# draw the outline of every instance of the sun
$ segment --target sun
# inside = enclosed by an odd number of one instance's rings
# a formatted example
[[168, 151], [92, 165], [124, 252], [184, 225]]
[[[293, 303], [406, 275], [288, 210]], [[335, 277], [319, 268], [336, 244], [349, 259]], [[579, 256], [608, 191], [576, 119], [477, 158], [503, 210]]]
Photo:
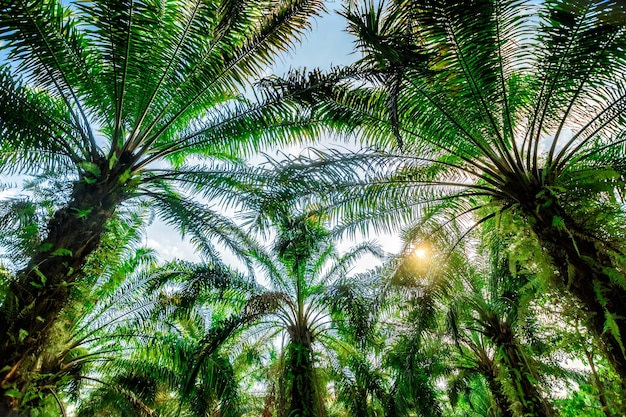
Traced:
[[427, 248], [420, 246], [415, 249], [414, 252], [415, 257], [420, 260], [425, 260], [428, 256], [428, 252]]

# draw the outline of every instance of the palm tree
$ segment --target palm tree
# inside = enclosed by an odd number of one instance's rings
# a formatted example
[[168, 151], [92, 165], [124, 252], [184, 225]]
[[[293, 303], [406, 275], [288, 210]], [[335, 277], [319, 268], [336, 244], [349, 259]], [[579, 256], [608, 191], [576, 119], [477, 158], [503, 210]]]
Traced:
[[340, 343], [335, 350], [335, 359], [330, 370], [330, 378], [333, 382], [336, 395], [335, 406], [345, 410], [345, 415], [372, 416], [382, 415], [390, 397], [390, 376], [383, 362], [385, 348], [389, 342], [389, 328], [382, 321], [394, 307], [385, 294], [385, 281], [380, 279], [382, 266], [366, 272], [357, 274], [340, 280], [333, 286], [330, 313]]
[[176, 224], [196, 239], [199, 246], [210, 250], [206, 236], [218, 236], [228, 241], [236, 233], [233, 225], [215, 212], [179, 193], [203, 184], [206, 197], [219, 193], [219, 176], [210, 165], [185, 166], [187, 156], [210, 157], [215, 161], [238, 161], [244, 155], [263, 146], [288, 141], [314, 130], [305, 114], [295, 115], [292, 107], [271, 98], [245, 99], [241, 94], [250, 92], [248, 83], [266, 69], [276, 55], [292, 47], [309, 24], [308, 19], [324, 9], [321, 0], [277, 1], [217, 1], [187, 0], [107, 2], [99, 1], [20, 0], [0, 2], [0, 34], [4, 64], [0, 72], [0, 171], [4, 174], [44, 174], [66, 184], [66, 193], [57, 196], [57, 207], [43, 227], [43, 235], [25, 266], [19, 270], [0, 306], [0, 389], [4, 402], [12, 403], [6, 392], [12, 387], [22, 388], [27, 370], [33, 366], [31, 358], [42, 348], [62, 308], [67, 304], [73, 282], [81, 275], [86, 258], [98, 247], [106, 224], [121, 205], [129, 207], [132, 201], [150, 201], [157, 213], [169, 223]]
[[329, 233], [321, 226], [316, 218], [305, 216], [294, 218], [285, 216], [281, 221], [274, 249], [273, 261], [265, 263], [272, 288], [277, 292], [282, 293], [285, 300], [274, 320], [278, 323], [280, 331], [285, 333], [287, 342], [282, 353], [284, 362], [283, 373], [283, 385], [285, 410], [279, 411], [279, 415], [292, 416], [322, 416], [326, 413], [323, 395], [325, 389], [318, 370], [317, 356], [326, 349], [339, 349], [342, 344], [333, 330], [333, 320], [330, 314], [334, 306], [341, 305], [348, 310], [348, 305], [339, 304], [342, 292], [337, 292], [337, 286], [341, 285], [350, 265], [365, 253], [376, 251], [375, 247], [367, 244], [357, 247], [340, 257], [331, 243]]
[[[458, 231], [460, 238], [493, 217], [523, 240], [536, 244], [517, 248], [519, 258], [534, 256], [529, 262], [546, 264], [545, 274], [555, 287], [573, 297], [585, 313], [589, 330], [602, 340], [604, 352], [622, 380], [626, 382], [626, 280], [624, 274], [624, 122], [626, 54], [626, 21], [622, 2], [551, 0], [542, 2], [497, 0], [462, 1], [450, 0], [350, 2], [344, 13], [363, 57], [356, 65], [325, 77], [319, 74], [305, 79], [269, 79], [266, 84], [280, 87], [286, 95], [301, 94], [301, 101], [311, 104], [315, 115], [358, 135], [377, 152], [321, 157], [313, 161], [315, 179], [326, 178], [314, 191], [322, 191], [328, 205], [352, 228], [369, 223], [382, 230], [398, 229], [394, 223], [411, 224], [417, 229], [427, 219], [439, 218], [443, 229], [459, 224], [452, 219], [467, 219], [467, 227]], [[284, 171], [293, 174], [294, 182], [310, 183], [306, 170]]]
[[[249, 296], [256, 284], [218, 261], [200, 265], [177, 262], [157, 266], [135, 280], [131, 276], [114, 292], [110, 303], [105, 304], [87, 316], [83, 322], [78, 342], [84, 345], [95, 359], [96, 365], [84, 370], [72, 387], [79, 400], [78, 415], [88, 416], [106, 410], [113, 415], [205, 416], [209, 415], [232, 416], [241, 415], [238, 386], [230, 358], [223, 350], [224, 344], [242, 328], [252, 323], [274, 307], [262, 297]], [[97, 354], [108, 350], [108, 355]]]
[[379, 415], [383, 414], [385, 402], [388, 397], [388, 391], [386, 375], [380, 365], [380, 358], [372, 352], [357, 352], [349, 353], [339, 364], [344, 366], [336, 371], [337, 375], [333, 378], [337, 386], [337, 403], [343, 404], [346, 409], [348, 415], [357, 415], [366, 417]]
[[[405, 315], [400, 323], [406, 330], [398, 336], [404, 346], [398, 358], [422, 357], [424, 373], [431, 380], [426, 382], [432, 385], [434, 380], [444, 381], [450, 404], [455, 412], [461, 397], [471, 404], [490, 405], [484, 409], [494, 416], [553, 416], [556, 412], [545, 395], [547, 383], [544, 372], [550, 371], [550, 376], [563, 377], [566, 372], [539, 361], [539, 350], [544, 361], [552, 352], [545, 348], [545, 334], [540, 335], [533, 330], [539, 327], [530, 305], [534, 298], [534, 277], [527, 268], [511, 267], [506, 253], [507, 245], [501, 238], [493, 238], [494, 232], [483, 235], [479, 246], [463, 245], [456, 242], [456, 234], [434, 233], [428, 230], [421, 230], [421, 236], [430, 240], [415, 247], [413, 230], [408, 231], [408, 244], [394, 266], [393, 288], [405, 291]], [[429, 386], [425, 384], [419, 391], [423, 396]], [[418, 379], [408, 386], [418, 385]], [[440, 398], [435, 405], [442, 407]], [[542, 326], [543, 333], [551, 334]], [[409, 368], [406, 364], [398, 369]]]
[[[9, 390], [15, 405], [21, 411], [48, 415], [65, 414], [68, 404], [78, 405], [79, 415], [92, 415], [103, 410], [114, 415], [180, 415], [203, 416], [210, 410], [218, 411], [224, 415], [239, 415], [238, 390], [229, 359], [220, 350], [226, 339], [271, 307], [263, 303], [262, 298], [250, 296], [252, 283], [217, 261], [199, 266], [178, 262], [163, 265], [158, 263], [154, 251], [139, 247], [144, 221], [136, 210], [125, 218], [121, 209], [108, 224], [100, 248], [90, 256], [81, 279], [75, 282], [71, 299], [61, 313], [45, 345], [34, 358], [38, 368], [30, 370], [28, 382], [21, 390]], [[204, 302], [207, 298], [221, 300], [208, 305]]]
[[[449, 317], [449, 326], [460, 353], [471, 356], [475, 365], [473, 368], [485, 378], [491, 391], [497, 407], [505, 416], [509, 411], [518, 416], [532, 415], [539, 416], [555, 416], [555, 410], [541, 391], [542, 376], [538, 368], [538, 361], [523, 343], [519, 334], [523, 318], [521, 313], [529, 299], [528, 294], [529, 277], [522, 273], [510, 274], [507, 262], [497, 262], [487, 279], [475, 275], [477, 271], [468, 271], [467, 292], [460, 294], [450, 310]], [[490, 355], [489, 350], [495, 351]]]
[[385, 407], [387, 417], [418, 415], [437, 417], [445, 415], [442, 386], [438, 384], [452, 372], [450, 358], [453, 354], [444, 331], [442, 331], [447, 296], [451, 290], [450, 280], [432, 278], [440, 273], [438, 265], [445, 261], [444, 257], [437, 259], [436, 254], [430, 247], [423, 257], [417, 256], [411, 240], [399, 255], [388, 264], [382, 272], [382, 277], [386, 282], [387, 292], [386, 296], [391, 304], [393, 316], [388, 345], [389, 349], [385, 352], [383, 362], [394, 377]]
[[330, 232], [322, 226], [320, 218], [305, 214], [293, 215], [293, 209], [286, 209], [277, 203], [268, 217], [273, 226], [274, 242], [269, 251], [260, 251], [254, 254], [267, 285], [261, 293], [274, 301], [276, 308], [268, 313], [241, 335], [242, 340], [264, 345], [275, 344], [280, 346], [275, 358], [277, 370], [266, 374], [275, 376], [274, 380], [268, 381], [268, 394], [263, 415], [268, 415], [275, 409], [278, 416], [326, 416], [326, 382], [324, 368], [334, 361], [338, 350], [352, 351], [351, 347], [344, 343], [338, 333], [339, 321], [345, 326], [358, 320], [364, 321], [358, 311], [349, 312], [353, 306], [348, 300], [350, 292], [347, 287], [358, 285], [345, 279], [350, 267], [364, 254], [383, 255], [375, 245], [364, 242], [341, 256], [333, 245]]
[[[137, 278], [155, 263], [155, 253], [148, 249], [139, 247], [147, 210], [136, 210], [130, 214], [120, 210], [108, 223], [100, 248], [91, 255], [84, 267], [84, 275], [72, 286], [72, 297], [51, 330], [47, 344], [37, 352], [30, 353], [36, 366], [29, 370], [27, 382], [19, 389], [14, 386], [8, 392], [14, 406], [18, 406], [23, 411], [32, 409], [41, 412], [47, 408], [49, 413], [64, 409], [63, 390], [80, 379], [91, 364], [117, 353], [122, 354], [123, 350], [113, 348], [120, 339], [111, 327], [129, 313], [121, 312], [121, 306], [126, 299], [119, 294], [126, 292], [133, 299], [138, 293]], [[17, 264], [24, 259], [24, 254], [17, 250], [21, 247], [28, 250], [30, 245], [19, 240], [31, 241], [37, 237], [31, 226], [30, 230], [20, 230], [8, 239], [17, 244], [11, 250], [9, 260]], [[26, 208], [29, 213], [36, 211], [36, 202], [16, 201], [7, 205], [21, 212]], [[37, 225], [37, 220], [28, 218], [26, 223]], [[6, 213], [5, 220], [12, 218], [10, 211]], [[145, 299], [145, 306], [151, 304]]]
[[479, 333], [472, 330], [461, 336], [456, 333], [454, 339], [458, 350], [453, 356], [452, 362], [459, 373], [449, 380], [448, 393], [452, 407], [457, 407], [461, 398], [467, 397], [467, 403], [473, 404], [472, 394], [478, 393], [486, 393], [488, 400], [488, 415], [495, 417], [513, 417], [513, 405], [510, 399], [506, 394], [506, 389], [500, 377], [500, 373], [490, 348], [489, 342]]

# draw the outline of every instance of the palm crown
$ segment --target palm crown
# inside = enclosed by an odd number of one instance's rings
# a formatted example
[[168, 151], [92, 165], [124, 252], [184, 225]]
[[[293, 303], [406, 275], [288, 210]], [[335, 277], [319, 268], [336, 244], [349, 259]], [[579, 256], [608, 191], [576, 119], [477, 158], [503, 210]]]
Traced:
[[623, 228], [624, 134], [626, 20], [621, 3], [606, 1], [558, 1], [534, 2], [489, 0], [472, 2], [435, 0], [368, 2], [359, 7], [350, 4], [344, 12], [357, 45], [365, 56], [351, 68], [293, 83], [294, 79], [267, 81], [291, 96], [299, 94], [302, 101], [312, 105], [314, 114], [333, 123], [341, 122], [374, 148], [375, 152], [319, 156], [303, 171], [303, 160], [289, 166], [280, 174], [306, 178], [295, 194], [306, 192], [313, 177], [318, 183], [312, 190], [320, 192], [348, 228], [375, 226], [386, 231], [405, 224], [407, 238], [423, 237], [426, 231], [452, 229], [465, 219], [465, 230], [457, 230], [460, 240], [472, 229], [495, 224], [516, 232], [527, 243], [531, 234], [540, 245], [514, 250], [512, 256], [547, 255], [552, 284], [578, 298], [586, 312], [589, 328], [603, 339], [606, 352], [623, 379], [626, 374], [626, 358], [622, 339], [626, 331]]
[[[252, 285], [245, 289], [237, 285], [235, 276], [223, 282], [224, 288], [241, 288], [241, 294], [248, 294], [249, 299], [262, 301], [268, 306], [256, 321], [244, 323], [239, 337], [232, 341], [234, 346], [251, 345], [264, 350], [282, 341], [277, 357], [279, 363], [271, 365], [278, 376], [267, 381], [267, 397], [263, 416], [273, 412], [279, 415], [317, 416], [326, 415], [324, 373], [319, 370], [339, 354], [338, 349], [345, 356], [353, 352], [351, 345], [342, 341], [337, 328], [352, 329], [360, 338], [366, 330], [368, 317], [362, 312], [359, 284], [351, 278], [345, 279], [350, 267], [365, 254], [383, 255], [376, 245], [364, 243], [341, 255], [333, 244], [331, 233], [322, 226], [320, 218], [303, 213], [297, 214], [283, 206], [267, 214], [272, 223], [271, 230], [275, 237], [273, 245], [267, 250], [257, 250], [252, 254], [260, 271], [267, 281], [267, 286]], [[239, 352], [242, 348], [233, 348], [232, 352]]]

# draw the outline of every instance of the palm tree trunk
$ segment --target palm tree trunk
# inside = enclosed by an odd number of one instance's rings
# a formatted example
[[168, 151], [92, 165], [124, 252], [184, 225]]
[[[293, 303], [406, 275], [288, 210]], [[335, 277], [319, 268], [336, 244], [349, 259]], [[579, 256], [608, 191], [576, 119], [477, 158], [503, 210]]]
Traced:
[[[608, 272], [616, 270], [614, 264], [603, 248], [604, 242], [593, 240], [559, 209], [544, 210], [539, 214], [533, 213], [534, 224], [533, 229], [558, 271], [556, 278], [557, 284], [575, 297], [581, 304], [587, 315], [587, 328], [602, 341], [602, 349], [608, 360], [621, 379], [622, 384], [626, 383], [626, 353], [623, 349], [626, 332], [626, 290], [609, 277]], [[565, 227], [554, 227], [552, 219], [557, 216], [565, 221]], [[611, 314], [614, 325], [607, 326], [607, 312]]]
[[286, 414], [291, 417], [322, 417], [326, 415], [324, 406], [321, 402], [315, 372], [312, 347], [312, 336], [309, 330], [305, 328], [299, 328], [295, 329], [291, 329], [290, 334], [291, 339], [288, 348], [288, 353], [287, 372], [291, 381], [289, 410]]
[[289, 366], [292, 380], [291, 382], [289, 411], [287, 415], [296, 417], [315, 417], [315, 398], [312, 359], [311, 353], [303, 343], [292, 343], [289, 348]]
[[396, 399], [397, 391], [397, 387], [395, 384], [391, 389], [386, 398], [384, 404], [385, 404], [384, 409], [384, 417], [398, 417], [399, 414], [397, 410]]
[[514, 383], [517, 388], [518, 398], [520, 406], [520, 416], [553, 417], [557, 414], [552, 406], [543, 397], [536, 388], [536, 381], [534, 381], [529, 369], [525, 364], [524, 358], [517, 345], [512, 343], [505, 346], [507, 367], [510, 374], [510, 378]]
[[99, 246], [106, 222], [112, 218], [115, 209], [124, 199], [116, 178], [104, 182], [91, 184], [81, 181], [75, 183], [71, 201], [68, 206], [57, 211], [47, 225], [48, 234], [27, 266], [17, 274], [17, 279], [11, 282], [9, 291], [0, 308], [0, 373], [0, 397], [7, 408], [15, 409], [20, 405], [19, 396], [6, 396], [9, 389], [18, 390], [23, 394], [37, 374], [37, 359], [44, 349], [51, 336], [50, 332], [61, 311], [69, 301], [73, 284], [80, 275], [87, 259]]
[[557, 414], [554, 409], [548, 401], [546, 401], [537, 389], [537, 381], [520, 347], [512, 328], [509, 323], [500, 320], [496, 315], [490, 316], [490, 333], [489, 337], [494, 344], [508, 374], [509, 380], [516, 391], [516, 398], [509, 398], [509, 404], [513, 404], [508, 408], [513, 410], [518, 416], [553, 417]]
[[368, 407], [368, 393], [366, 389], [360, 386], [355, 388], [356, 392], [357, 391], [352, 409], [353, 415], [366, 417], [369, 416]]
[[514, 417], [512, 411], [513, 407], [511, 402], [507, 396], [501, 382], [498, 378], [498, 369], [496, 364], [484, 349], [477, 349], [477, 347], [473, 347], [473, 349], [479, 356], [478, 371], [486, 380], [492, 395], [496, 415], [502, 417]]
[[512, 405], [508, 398], [505, 394], [500, 383], [496, 379], [491, 376], [486, 377], [488, 385], [493, 397], [493, 401], [495, 410], [497, 416], [504, 417], [514, 417], [512, 411]]
[[598, 399], [602, 407], [602, 411], [606, 417], [614, 417], [611, 413], [610, 408], [607, 402], [606, 397], [604, 385], [596, 370], [592, 352], [591, 352], [585, 347], [583, 347], [583, 350], [588, 363], [591, 369], [591, 374], [593, 378], [593, 383], [598, 393]]
[[269, 391], [265, 400], [264, 407], [261, 414], [261, 417], [272, 417], [274, 411], [276, 407], [276, 386], [273, 382], [270, 386]]

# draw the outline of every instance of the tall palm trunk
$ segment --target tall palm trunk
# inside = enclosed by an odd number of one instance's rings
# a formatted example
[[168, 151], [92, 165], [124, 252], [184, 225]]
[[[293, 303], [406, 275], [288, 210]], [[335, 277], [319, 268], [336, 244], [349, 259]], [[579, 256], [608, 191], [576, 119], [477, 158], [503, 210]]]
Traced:
[[555, 411], [551, 405], [546, 401], [537, 389], [536, 380], [531, 370], [509, 323], [499, 320], [497, 316], [493, 315], [486, 318], [491, 324], [489, 338], [494, 344], [504, 365], [506, 371], [509, 375], [509, 379], [516, 390], [516, 399], [510, 398], [513, 408], [518, 416], [552, 417], [556, 415]]
[[[626, 334], [626, 298], [624, 288], [609, 277], [608, 271], [615, 270], [615, 265], [603, 249], [604, 242], [594, 241], [570, 218], [557, 208], [549, 208], [539, 212], [533, 211], [531, 216], [534, 220], [533, 229], [552, 261], [558, 272], [556, 282], [577, 299], [587, 313], [587, 328], [602, 341], [602, 348], [611, 365], [621, 378], [622, 384], [626, 383], [626, 354], [623, 341]], [[564, 221], [564, 227], [555, 227], [552, 220], [557, 216]], [[611, 324], [607, 325], [607, 313], [611, 314]]]
[[605, 388], [604, 383], [598, 374], [594, 362], [593, 353], [588, 350], [587, 347], [583, 347], [584, 354], [588, 364], [590, 366], [593, 384], [597, 391], [598, 397], [599, 403], [600, 401], [602, 411], [606, 417], [613, 417], [610, 406], [607, 401]]
[[274, 411], [276, 407], [276, 385], [273, 383], [271, 383], [269, 391], [265, 400], [264, 407], [261, 414], [261, 417], [272, 417]]
[[288, 347], [287, 372], [291, 381], [289, 410], [286, 415], [296, 417], [322, 417], [326, 415], [324, 405], [322, 404], [315, 372], [312, 345], [312, 334], [306, 327], [298, 327], [290, 332], [291, 340]]
[[370, 415], [368, 408], [368, 394], [367, 389], [361, 387], [357, 387], [354, 401], [352, 409], [353, 415], [363, 416], [365, 417]]
[[477, 353], [479, 358], [478, 369], [479, 373], [484, 377], [486, 381], [493, 398], [493, 402], [495, 415], [503, 417], [514, 417], [512, 410], [512, 403], [507, 396], [503, 386], [498, 377], [498, 369], [496, 364], [492, 358], [482, 349], [472, 345], [472, 349]]
[[[75, 182], [71, 201], [67, 206], [57, 211], [47, 225], [47, 235], [39, 247], [39, 251], [25, 268], [17, 274], [17, 279], [11, 282], [8, 294], [0, 307], [0, 379], [0, 395], [4, 404], [11, 410], [21, 406], [19, 397], [24, 394], [37, 374], [37, 359], [51, 336], [50, 332], [60, 313], [70, 298], [72, 285], [77, 280], [88, 256], [98, 248], [107, 221], [111, 219], [117, 206], [126, 198], [117, 175], [108, 175], [105, 180], [90, 184], [85, 180]], [[8, 389], [15, 393], [16, 388], [21, 395], [7, 395]]]

